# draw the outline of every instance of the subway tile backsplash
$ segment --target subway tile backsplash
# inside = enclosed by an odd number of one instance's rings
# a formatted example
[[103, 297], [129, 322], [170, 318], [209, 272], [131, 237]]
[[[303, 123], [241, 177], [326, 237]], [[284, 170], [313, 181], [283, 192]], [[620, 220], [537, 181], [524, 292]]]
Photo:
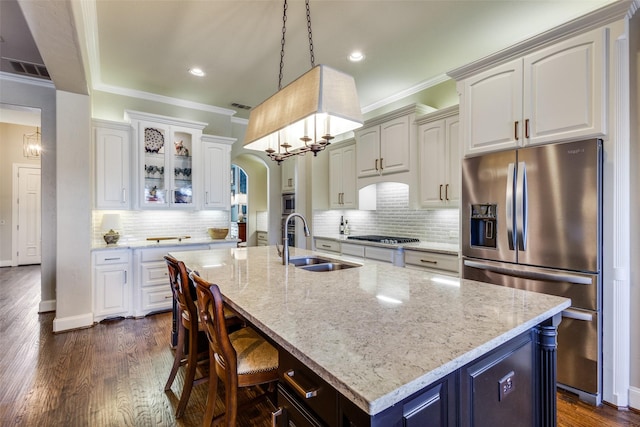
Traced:
[[229, 211], [161, 211], [93, 211], [93, 244], [104, 244], [103, 236], [104, 232], [101, 228], [102, 216], [106, 213], [117, 213], [121, 216], [122, 230], [117, 230], [121, 236], [121, 242], [144, 240], [148, 237], [167, 236], [189, 236], [193, 239], [208, 239], [207, 228], [214, 227], [224, 228], [229, 227]]
[[409, 208], [409, 188], [406, 184], [392, 183], [378, 183], [377, 188], [377, 211], [343, 210], [314, 211], [313, 218], [313, 235], [333, 236], [339, 232], [340, 217], [344, 216], [348, 221], [351, 235], [376, 234], [417, 238], [422, 241], [458, 244], [459, 216], [459, 209], [414, 210]]

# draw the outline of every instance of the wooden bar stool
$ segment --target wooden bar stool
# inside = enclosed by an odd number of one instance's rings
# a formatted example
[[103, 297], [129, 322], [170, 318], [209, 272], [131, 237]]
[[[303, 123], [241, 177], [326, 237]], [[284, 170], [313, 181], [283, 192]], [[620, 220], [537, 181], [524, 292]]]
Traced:
[[[193, 386], [208, 380], [206, 376], [195, 379], [198, 363], [206, 363], [208, 352], [198, 352], [199, 335], [205, 335], [199, 324], [197, 309], [191, 291], [190, 279], [184, 263], [166, 254], [164, 258], [168, 266], [169, 276], [173, 296], [177, 303], [178, 309], [178, 342], [176, 346], [174, 362], [164, 390], [169, 391], [181, 366], [185, 366], [185, 376], [184, 383], [176, 411], [176, 418], [180, 418], [183, 414], [189, 399]], [[188, 337], [188, 352], [185, 358], [185, 342]]]
[[[191, 273], [191, 277], [196, 286], [199, 314], [210, 344], [210, 377], [209, 388], [203, 426], [210, 426], [224, 416], [224, 425], [228, 427], [235, 427], [236, 423], [238, 407], [238, 388], [268, 384], [271, 391], [278, 380], [278, 351], [251, 327], [245, 327], [229, 334], [224, 319], [224, 303], [218, 286], [207, 282], [195, 273]], [[214, 419], [214, 411], [217, 395], [217, 378], [222, 379], [225, 387], [225, 412]], [[267, 396], [265, 391], [247, 403], [252, 405]]]

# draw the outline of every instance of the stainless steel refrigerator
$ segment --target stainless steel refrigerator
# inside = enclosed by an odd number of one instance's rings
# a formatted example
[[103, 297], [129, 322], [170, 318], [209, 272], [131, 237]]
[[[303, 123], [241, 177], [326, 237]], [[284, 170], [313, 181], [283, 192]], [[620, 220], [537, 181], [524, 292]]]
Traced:
[[583, 141], [530, 147], [464, 159], [462, 165], [462, 203], [461, 208], [463, 268], [463, 277], [505, 286], [552, 294], [572, 298], [572, 307], [563, 312], [563, 318], [558, 331], [558, 386], [578, 394], [582, 400], [595, 404], [601, 404], [601, 369], [602, 351], [601, 324], [602, 294], [601, 290], [602, 242], [602, 140], [592, 139]]

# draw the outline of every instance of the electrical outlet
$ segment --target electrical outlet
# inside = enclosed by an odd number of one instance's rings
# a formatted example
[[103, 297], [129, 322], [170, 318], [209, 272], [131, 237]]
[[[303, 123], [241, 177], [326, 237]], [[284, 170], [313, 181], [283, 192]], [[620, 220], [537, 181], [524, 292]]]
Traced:
[[449, 238], [457, 238], [458, 236], [458, 231], [449, 231]]
[[0, 219], [0, 225], [5, 225], [6, 223], [6, 221], [2, 219], [1, 221]]
[[499, 381], [499, 401], [501, 401], [510, 393], [515, 389], [515, 384], [514, 380], [515, 374], [512, 370]]

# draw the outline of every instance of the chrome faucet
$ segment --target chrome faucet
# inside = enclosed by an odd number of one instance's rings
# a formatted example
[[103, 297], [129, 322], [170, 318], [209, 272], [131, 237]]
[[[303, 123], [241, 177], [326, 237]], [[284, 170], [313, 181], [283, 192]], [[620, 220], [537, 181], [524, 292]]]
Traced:
[[294, 212], [287, 216], [287, 217], [283, 224], [283, 247], [282, 252], [276, 242], [278, 253], [282, 258], [283, 262], [285, 266], [289, 264], [289, 248], [287, 232], [288, 224], [291, 219], [295, 217], [299, 217], [303, 222], [304, 232], [306, 237], [310, 237], [310, 232], [308, 227], [307, 222], [303, 215]]

